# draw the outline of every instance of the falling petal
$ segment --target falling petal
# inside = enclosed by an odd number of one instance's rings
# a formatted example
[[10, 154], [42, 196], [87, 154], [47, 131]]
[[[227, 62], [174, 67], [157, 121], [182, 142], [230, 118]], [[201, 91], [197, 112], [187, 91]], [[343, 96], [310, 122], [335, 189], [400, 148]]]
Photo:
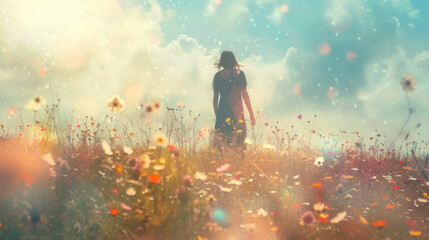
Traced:
[[217, 172], [224, 172], [228, 170], [232, 165], [228, 163], [225, 164], [216, 169]]
[[338, 223], [343, 220], [345, 220], [343, 219], [347, 216], [347, 212], [345, 211], [338, 213], [337, 216], [331, 219], [331, 223]]

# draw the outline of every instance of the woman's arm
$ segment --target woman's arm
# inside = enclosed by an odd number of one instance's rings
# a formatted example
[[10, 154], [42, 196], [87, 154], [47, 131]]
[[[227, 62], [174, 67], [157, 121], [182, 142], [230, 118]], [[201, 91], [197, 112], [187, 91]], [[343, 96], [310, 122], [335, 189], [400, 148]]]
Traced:
[[244, 88], [241, 93], [242, 93], [243, 98], [249, 112], [251, 120], [251, 125], [254, 126], [255, 124], [255, 120], [253, 112], [251, 105], [251, 104], [247, 90]]
[[220, 92], [214, 92], [213, 102], [213, 106], [215, 114], [216, 117], [217, 115], [218, 105], [219, 93]]

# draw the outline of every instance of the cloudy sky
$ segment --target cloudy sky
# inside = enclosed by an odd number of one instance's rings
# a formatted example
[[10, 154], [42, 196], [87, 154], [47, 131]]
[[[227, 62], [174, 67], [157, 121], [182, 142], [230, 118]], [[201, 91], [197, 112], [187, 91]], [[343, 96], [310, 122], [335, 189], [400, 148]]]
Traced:
[[426, 139], [429, 132], [429, 88], [429, 48], [426, 43], [429, 38], [429, 2], [418, 0], [283, 0], [198, 0], [193, 1], [159, 0], [63, 0], [2, 0], [0, 4], [0, 123], [12, 125], [17, 122], [16, 109], [21, 108], [25, 119], [32, 120], [31, 112], [24, 107], [31, 98], [40, 95], [46, 99], [47, 104], [51, 104], [57, 93], [61, 100], [62, 113], [67, 117], [81, 118], [88, 114], [100, 119], [110, 112], [105, 104], [112, 96], [118, 95], [125, 100], [125, 111], [117, 116], [133, 116], [138, 104], [148, 102], [156, 97], [164, 106], [175, 107], [182, 103], [195, 114], [200, 114], [200, 125], [214, 127], [211, 83], [217, 70], [212, 66], [223, 50], [232, 50], [239, 62], [246, 66], [242, 68], [247, 78], [248, 88], [255, 114], [259, 110], [258, 122], [274, 124], [278, 120], [281, 127], [302, 126], [296, 116], [302, 114], [302, 122], [318, 117], [314, 128], [319, 132], [328, 133], [340, 130], [359, 131], [369, 136], [376, 130], [392, 137], [398, 133], [408, 114], [406, 95], [400, 84], [402, 74], [412, 74], [419, 81], [414, 91], [408, 93], [414, 112], [407, 128], [412, 129], [418, 122], [422, 123], [420, 139]]

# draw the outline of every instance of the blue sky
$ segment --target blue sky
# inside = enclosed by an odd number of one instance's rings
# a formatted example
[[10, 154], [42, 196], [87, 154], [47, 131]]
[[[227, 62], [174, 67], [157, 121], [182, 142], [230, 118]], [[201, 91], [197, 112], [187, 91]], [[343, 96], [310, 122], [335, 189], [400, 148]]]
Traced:
[[[14, 117], [7, 112], [12, 108], [24, 107], [27, 102], [36, 95], [45, 96], [48, 100], [51, 90], [58, 92], [63, 101], [64, 112], [76, 119], [91, 113], [100, 118], [106, 114], [105, 102], [113, 95], [122, 96], [126, 101], [125, 115], [132, 116], [137, 104], [157, 98], [166, 106], [176, 106], [180, 101], [201, 115], [201, 125], [213, 126], [211, 82], [216, 69], [211, 66], [224, 49], [233, 51], [240, 62], [247, 66], [243, 68], [248, 80], [248, 88], [255, 111], [263, 112], [265, 122], [274, 122], [278, 120], [286, 125], [297, 124], [296, 115], [311, 116], [317, 113], [320, 118], [318, 131], [331, 131], [340, 128], [365, 132], [370, 135], [376, 130], [389, 132], [393, 129], [399, 129], [406, 117], [407, 109], [405, 94], [399, 83], [403, 74], [412, 74], [419, 81], [415, 91], [408, 93], [416, 112], [410, 122], [410, 127], [422, 121], [422, 133], [429, 130], [425, 123], [429, 118], [429, 100], [426, 94], [429, 90], [427, 79], [429, 71], [429, 50], [426, 43], [429, 38], [429, 1], [393, 0], [364, 1], [360, 0], [287, 0], [283, 1], [263, 0], [208, 0], [182, 1], [70, 0], [61, 2], [50, 0], [39, 3], [35, 0], [5, 0], [0, 12], [0, 45], [3, 50], [0, 56], [0, 88], [9, 90], [0, 92], [0, 121], [14, 123]], [[39, 75], [41, 69], [46, 69], [46, 74]], [[27, 112], [25, 117], [31, 118], [31, 114]]]

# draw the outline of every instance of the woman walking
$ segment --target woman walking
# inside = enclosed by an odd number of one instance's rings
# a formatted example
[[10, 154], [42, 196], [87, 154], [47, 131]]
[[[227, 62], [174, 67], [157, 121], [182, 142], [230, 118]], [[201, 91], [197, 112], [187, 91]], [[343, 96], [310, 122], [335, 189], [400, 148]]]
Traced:
[[222, 52], [221, 57], [215, 64], [219, 71], [214, 76], [212, 85], [214, 93], [213, 101], [213, 105], [216, 118], [215, 129], [216, 137], [222, 144], [243, 150], [247, 149], [244, 143], [247, 134], [243, 108], [242, 99], [244, 100], [250, 115], [251, 125], [255, 126], [255, 120], [247, 90], [246, 91], [247, 81], [244, 72], [240, 70], [240, 66], [244, 66], [238, 63], [233, 53], [226, 50]]

